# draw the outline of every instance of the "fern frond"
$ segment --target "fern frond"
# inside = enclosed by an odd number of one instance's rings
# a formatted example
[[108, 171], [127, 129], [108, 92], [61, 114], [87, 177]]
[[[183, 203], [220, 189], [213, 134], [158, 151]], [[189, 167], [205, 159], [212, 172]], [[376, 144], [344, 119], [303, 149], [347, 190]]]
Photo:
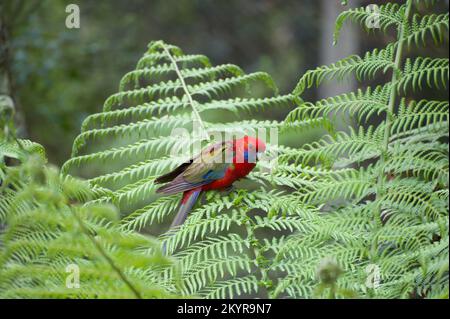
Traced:
[[367, 31], [369, 31], [376, 28], [367, 26], [374, 23], [376, 18], [376, 27], [384, 32], [391, 27], [398, 28], [402, 23], [406, 5], [400, 5], [396, 3], [389, 3], [379, 6], [377, 5], [372, 8], [370, 6], [347, 10], [341, 13], [336, 20], [333, 38], [335, 44], [338, 41], [342, 27], [347, 20], [350, 20], [359, 24]]
[[294, 94], [299, 95], [306, 89], [319, 84], [326, 80], [336, 79], [341, 80], [353, 72], [358, 80], [365, 79], [370, 79], [380, 72], [385, 73], [389, 70], [394, 68], [393, 58], [395, 46], [390, 44], [389, 46], [381, 50], [375, 49], [371, 52], [367, 52], [362, 58], [356, 55], [350, 56], [328, 66], [321, 66], [314, 70], [308, 71], [301, 77], [293, 92]]
[[324, 99], [319, 101], [314, 104], [309, 102], [300, 103], [298, 107], [289, 113], [286, 120], [289, 123], [293, 121], [301, 121], [309, 119], [314, 119], [320, 117], [328, 117], [335, 116], [339, 113], [347, 112], [353, 115], [355, 115], [358, 121], [366, 121], [375, 115], [379, 116], [387, 110], [387, 103], [390, 90], [390, 86], [379, 86], [374, 89], [368, 87], [366, 91], [358, 90], [355, 94], [354, 92]]
[[424, 85], [426, 85], [431, 88], [447, 88], [449, 77], [449, 62], [448, 58], [439, 58], [419, 57], [415, 59], [407, 59], [404, 66], [403, 75], [400, 80], [396, 83], [399, 92], [406, 92], [408, 88], [412, 88], [413, 91], [422, 90]]
[[416, 14], [412, 17], [411, 23], [406, 31], [406, 36], [405, 41], [407, 41], [409, 47], [413, 43], [417, 46], [421, 45], [425, 46], [427, 37], [431, 36], [435, 44], [442, 43], [444, 39], [445, 31], [449, 32], [449, 13], [447, 13], [438, 15], [434, 14], [423, 16]]

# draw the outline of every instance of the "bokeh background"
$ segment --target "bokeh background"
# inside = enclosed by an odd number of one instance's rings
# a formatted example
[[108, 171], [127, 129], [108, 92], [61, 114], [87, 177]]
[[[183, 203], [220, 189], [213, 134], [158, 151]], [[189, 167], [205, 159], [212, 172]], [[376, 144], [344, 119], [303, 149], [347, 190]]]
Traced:
[[[331, 45], [335, 17], [344, 9], [371, 3], [381, 4], [386, 1], [351, 1], [345, 6], [338, 0], [132, 0], [125, 1], [116, 0], [0, 0], [1, 25], [0, 72], [9, 81], [9, 92], [16, 104], [19, 134], [46, 146], [50, 162], [60, 164], [69, 158], [73, 139], [78, 134], [81, 123], [87, 115], [100, 111], [106, 98], [117, 91], [119, 81], [126, 72], [132, 70], [140, 56], [145, 52], [148, 42], [160, 39], [179, 46], [187, 53], [199, 53], [207, 55], [214, 64], [231, 63], [239, 65], [245, 72], [262, 71], [268, 72], [273, 77], [282, 94], [291, 91], [302, 74], [307, 70], [322, 64], [333, 62], [350, 54], [360, 53], [374, 47], [381, 47], [392, 39], [387, 35], [383, 37], [366, 35], [356, 27], [347, 27], [338, 46]], [[318, 90], [309, 90], [304, 98], [311, 100], [355, 89], [358, 85], [351, 80], [345, 83], [325, 85]], [[69, 29], [65, 27], [66, 6], [71, 3], [78, 4], [81, 12], [81, 29]], [[280, 121], [286, 114], [281, 112], [271, 115]], [[306, 134], [295, 138], [307, 140], [311, 137]], [[438, 4], [448, 7], [448, 1]]]

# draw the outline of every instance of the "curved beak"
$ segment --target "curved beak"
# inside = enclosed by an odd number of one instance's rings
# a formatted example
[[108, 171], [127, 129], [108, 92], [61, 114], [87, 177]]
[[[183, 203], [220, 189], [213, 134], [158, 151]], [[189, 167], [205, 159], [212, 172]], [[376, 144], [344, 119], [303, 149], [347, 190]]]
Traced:
[[256, 153], [256, 160], [259, 160], [262, 155], [264, 152], [260, 151]]

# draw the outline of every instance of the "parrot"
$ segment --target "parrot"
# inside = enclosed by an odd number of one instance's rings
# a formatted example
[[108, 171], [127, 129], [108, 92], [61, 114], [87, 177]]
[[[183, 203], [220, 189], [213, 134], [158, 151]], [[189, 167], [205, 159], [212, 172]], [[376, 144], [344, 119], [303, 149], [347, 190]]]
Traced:
[[[241, 138], [217, 143], [206, 147], [197, 155], [179, 166], [170, 172], [155, 179], [155, 184], [164, 184], [156, 190], [156, 193], [168, 195], [179, 193], [183, 193], [177, 214], [173, 220], [169, 229], [182, 225], [195, 204], [201, 193], [212, 190], [226, 190], [232, 187], [234, 182], [245, 177], [255, 168], [258, 157], [267, 149], [265, 143], [260, 139], [246, 135]], [[165, 254], [165, 245], [163, 245], [163, 251]]]

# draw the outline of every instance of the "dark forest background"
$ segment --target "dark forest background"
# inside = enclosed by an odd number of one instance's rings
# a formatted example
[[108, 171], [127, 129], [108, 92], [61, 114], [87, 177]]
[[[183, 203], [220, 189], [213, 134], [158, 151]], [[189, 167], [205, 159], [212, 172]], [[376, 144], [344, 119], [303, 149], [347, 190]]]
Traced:
[[[7, 93], [13, 98], [17, 112], [19, 134], [44, 145], [51, 162], [61, 164], [69, 157], [72, 141], [79, 131], [82, 120], [88, 115], [99, 111], [105, 99], [117, 91], [120, 79], [128, 71], [133, 69], [138, 59], [146, 50], [148, 42], [160, 39], [179, 46], [187, 53], [199, 53], [207, 55], [214, 64], [229, 63], [237, 64], [247, 72], [260, 71], [268, 72], [274, 78], [282, 94], [292, 90], [300, 76], [307, 70], [322, 64], [332, 62], [349, 54], [364, 52], [368, 47], [382, 46], [378, 37], [367, 36], [356, 29], [347, 28], [346, 33], [337, 47], [332, 47], [331, 39], [335, 18], [344, 8], [339, 0], [229, 0], [225, 1], [199, 0], [161, 0], [157, 1], [139, 0], [128, 1], [112, 0], [91, 1], [87, 0], [1, 0], [1, 71], [8, 83]], [[66, 6], [71, 3], [79, 5], [81, 13], [81, 29], [66, 29]], [[349, 82], [341, 89], [334, 86], [322, 92], [310, 91], [308, 97], [329, 96], [351, 88], [354, 84]], [[349, 1], [348, 6], [357, 6], [370, 1]], [[274, 114], [275, 118], [282, 119], [285, 114]]]

